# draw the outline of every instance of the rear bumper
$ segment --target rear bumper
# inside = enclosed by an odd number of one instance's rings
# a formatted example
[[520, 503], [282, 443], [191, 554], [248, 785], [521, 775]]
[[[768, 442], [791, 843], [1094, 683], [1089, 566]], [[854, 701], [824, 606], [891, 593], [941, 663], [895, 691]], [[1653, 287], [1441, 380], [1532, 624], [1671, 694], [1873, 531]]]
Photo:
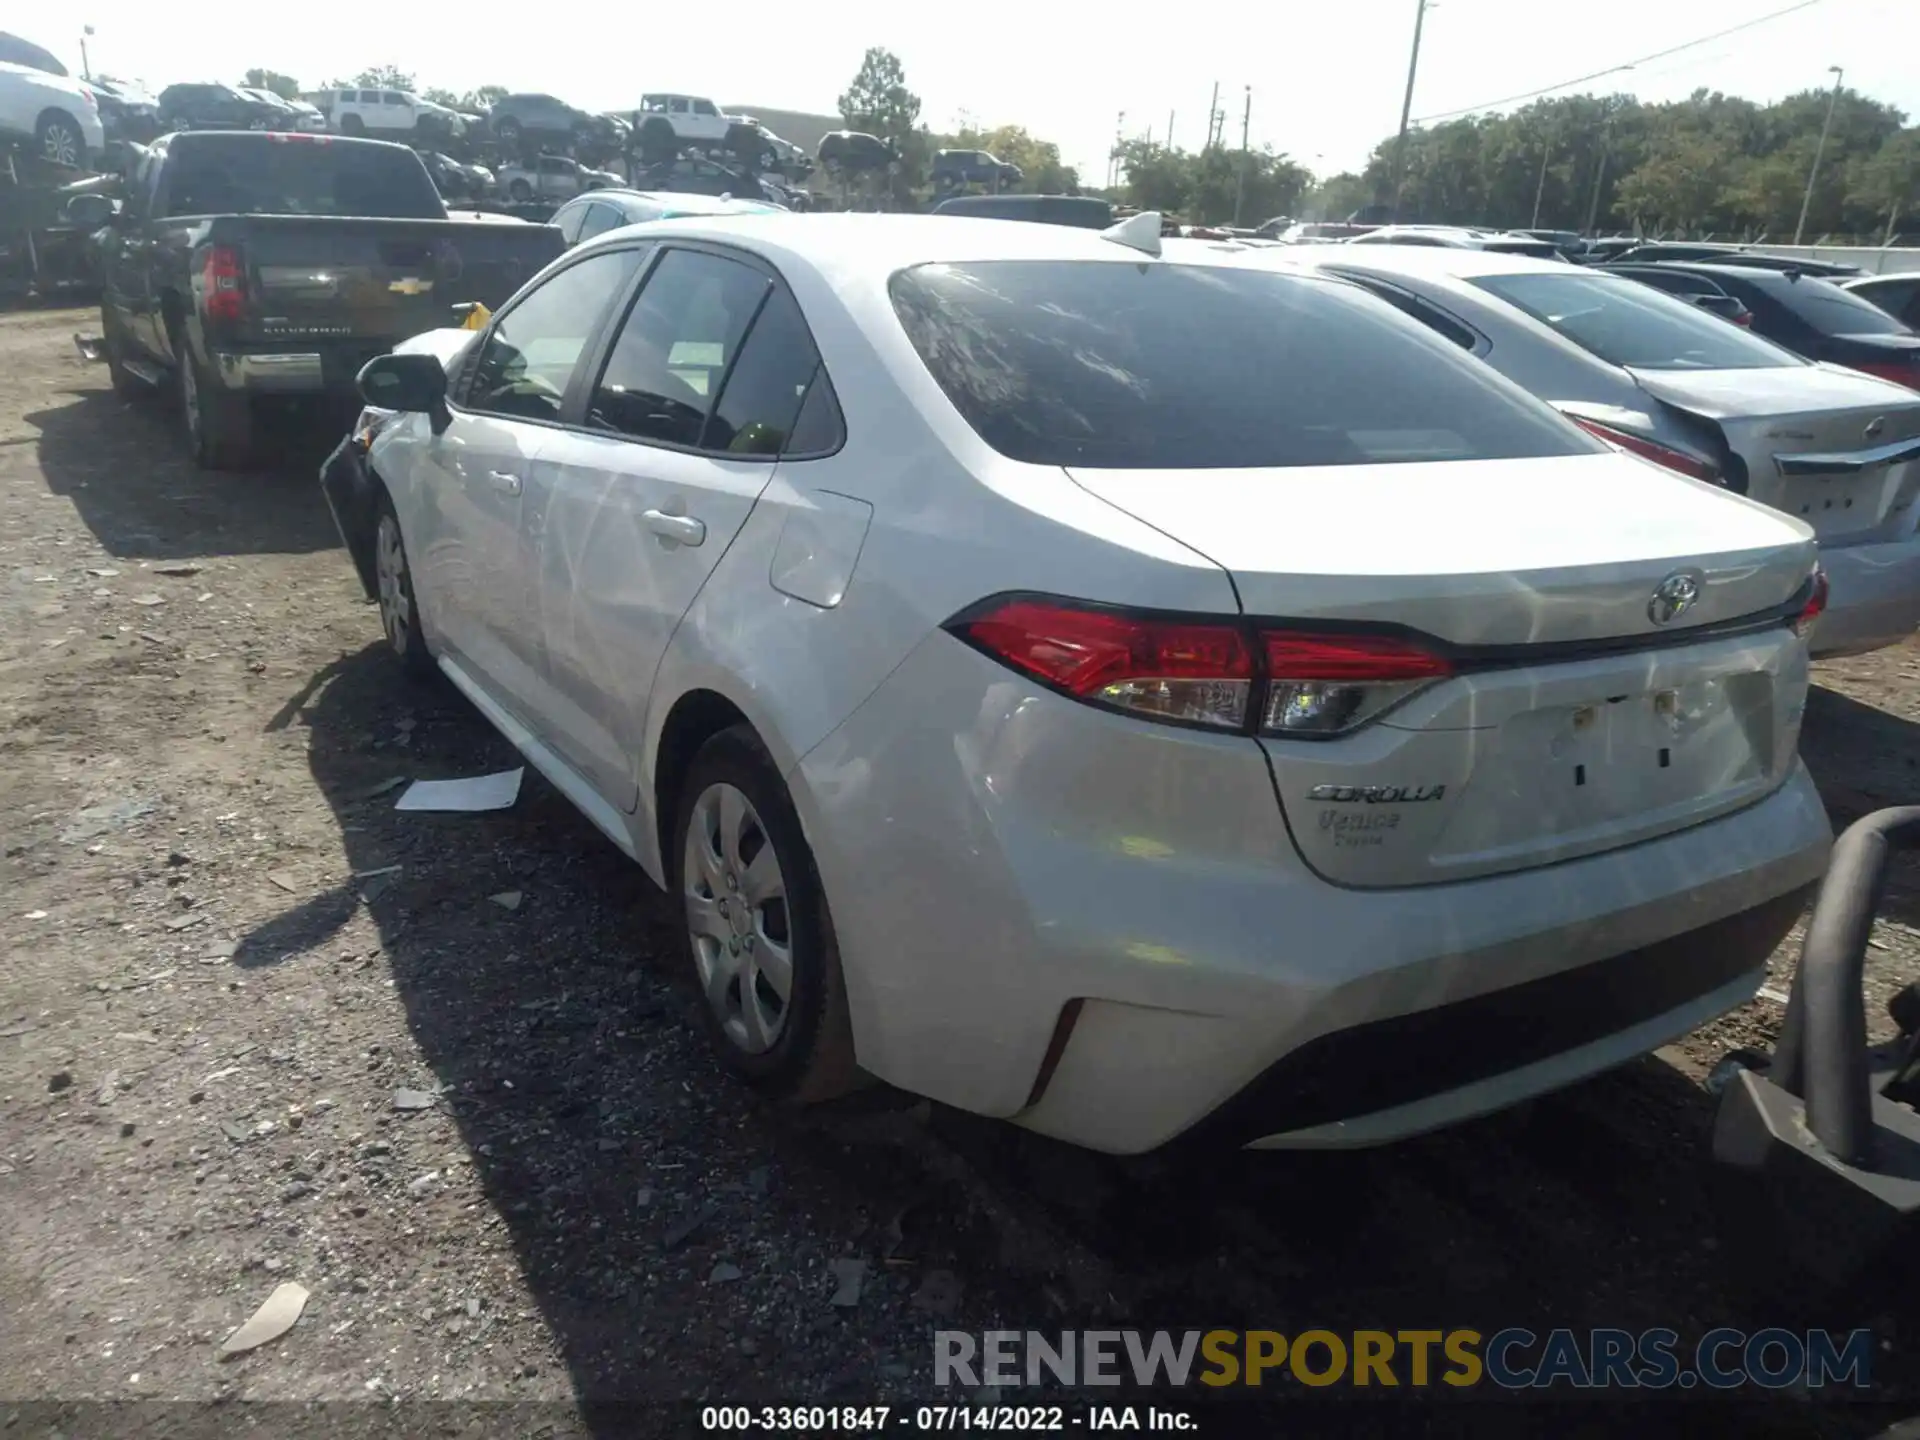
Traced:
[[393, 341], [385, 339], [356, 339], [346, 342], [317, 347], [231, 351], [216, 349], [211, 350], [212, 369], [217, 382], [224, 390], [251, 395], [283, 395], [346, 399], [357, 395], [356, 376], [367, 361], [390, 350]]
[[1900, 643], [1920, 628], [1920, 536], [1900, 541], [1823, 549], [1821, 559], [1830, 579], [1830, 601], [1812, 636], [1811, 653], [1817, 658], [1857, 654]]

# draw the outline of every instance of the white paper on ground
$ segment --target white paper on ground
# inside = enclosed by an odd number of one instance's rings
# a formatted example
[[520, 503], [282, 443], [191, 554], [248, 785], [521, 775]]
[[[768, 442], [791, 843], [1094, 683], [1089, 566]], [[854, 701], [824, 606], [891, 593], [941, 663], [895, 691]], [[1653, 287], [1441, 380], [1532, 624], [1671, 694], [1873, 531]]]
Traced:
[[441, 781], [421, 780], [413, 782], [398, 798], [394, 809], [402, 811], [480, 812], [509, 808], [516, 802], [524, 768], [517, 769], [488, 775]]

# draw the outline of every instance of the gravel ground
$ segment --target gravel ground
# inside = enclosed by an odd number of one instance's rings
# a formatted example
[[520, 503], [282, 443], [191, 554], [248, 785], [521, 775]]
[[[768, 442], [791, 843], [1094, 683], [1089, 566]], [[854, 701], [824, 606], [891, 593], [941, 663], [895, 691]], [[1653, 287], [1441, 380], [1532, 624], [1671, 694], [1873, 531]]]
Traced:
[[[293, 437], [285, 469], [237, 477], [199, 473], [181, 459], [164, 405], [121, 403], [69, 342], [84, 312], [0, 315], [0, 814], [6, 819], [0, 1001], [0, 1397], [35, 1402], [263, 1400], [335, 1403], [279, 1416], [355, 1434], [426, 1399], [534, 1403], [511, 1433], [685, 1433], [700, 1401], [909, 1402], [930, 1397], [931, 1328], [1070, 1327], [1671, 1326], [1684, 1334], [1773, 1323], [1745, 1281], [1780, 1274], [1780, 1257], [1721, 1239], [1728, 1203], [1702, 1156], [1712, 1105], [1698, 1082], [1726, 1047], [1768, 1039], [1781, 1010], [1766, 998], [1652, 1059], [1523, 1111], [1381, 1152], [1105, 1160], [877, 1089], [800, 1116], [760, 1107], [709, 1058], [665, 904], [644, 879], [531, 772], [515, 809], [476, 817], [396, 814], [391, 783], [507, 767], [513, 755], [459, 700], [407, 688], [387, 660], [311, 477], [325, 438]], [[1837, 819], [1916, 797], [1916, 648], [1821, 667], [1804, 745]], [[1748, 1398], [1739, 1429], [1753, 1435], [1867, 1435], [1920, 1393], [1901, 1315], [1860, 1315], [1878, 1334], [1877, 1405], [1826, 1403], [1802, 1390]], [[1871, 953], [1873, 1004], [1920, 972], [1920, 871], [1897, 871]], [[250, 1354], [222, 1361], [219, 1344], [285, 1281], [311, 1292], [298, 1327]], [[1197, 1406], [1205, 1431], [1266, 1433], [1305, 1402], [1296, 1386]], [[1459, 1401], [1420, 1422], [1486, 1431], [1488, 1403]], [[1316, 1392], [1340, 1417], [1388, 1413], [1366, 1390]], [[89, 1412], [103, 1434], [193, 1410]], [[1616, 1413], [1562, 1398], [1558, 1431]], [[1644, 1403], [1618, 1412], [1641, 1430], [1657, 1412]]]

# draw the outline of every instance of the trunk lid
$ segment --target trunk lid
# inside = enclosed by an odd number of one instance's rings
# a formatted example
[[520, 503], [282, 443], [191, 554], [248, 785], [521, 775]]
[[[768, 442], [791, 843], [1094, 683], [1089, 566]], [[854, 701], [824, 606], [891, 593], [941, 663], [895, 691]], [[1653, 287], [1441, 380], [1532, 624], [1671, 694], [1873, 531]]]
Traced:
[[[1630, 457], [1610, 453], [1545, 459], [1231, 471], [1069, 470], [1080, 486], [1202, 553], [1229, 571], [1246, 614], [1337, 635], [1362, 625], [1429, 636], [1454, 669], [1360, 728], [1319, 739], [1263, 734], [1280, 805], [1303, 860], [1329, 880], [1366, 889], [1455, 881], [1593, 854], [1703, 822], [1764, 797], [1791, 773], [1807, 681], [1806, 644], [1783, 622], [1738, 630], [1738, 622], [1778, 610], [1800, 593], [1816, 556], [1808, 530], [1760, 506]], [[1664, 627], [1651, 616], [1656, 589], [1678, 573], [1690, 579], [1698, 597]]]
[[1914, 530], [1920, 491], [1920, 393], [1832, 365], [1701, 372], [1633, 371], [1639, 387], [1668, 405], [1716, 424], [1745, 473], [1747, 495], [1809, 525], [1824, 547], [1897, 538]]
[[387, 344], [410, 335], [460, 323], [453, 306], [476, 301], [495, 309], [564, 249], [558, 232], [549, 227], [452, 221], [257, 215], [220, 219], [211, 238], [214, 244], [237, 244], [245, 257], [248, 304], [240, 336], [267, 342], [357, 339]]

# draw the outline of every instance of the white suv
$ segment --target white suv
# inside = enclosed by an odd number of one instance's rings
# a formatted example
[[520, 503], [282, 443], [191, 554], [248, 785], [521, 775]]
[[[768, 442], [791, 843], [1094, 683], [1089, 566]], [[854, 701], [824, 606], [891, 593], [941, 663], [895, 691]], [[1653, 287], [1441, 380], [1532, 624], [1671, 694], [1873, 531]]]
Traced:
[[397, 138], [414, 134], [420, 120], [431, 108], [408, 92], [368, 88], [343, 89], [332, 93], [330, 119], [334, 129], [346, 135], [371, 135], [377, 138]]
[[727, 140], [730, 128], [738, 122], [723, 114], [709, 98], [664, 93], [644, 95], [641, 100], [637, 134], [643, 146], [657, 137], [662, 140], [670, 139], [679, 146], [719, 146]]
[[91, 89], [80, 81], [18, 64], [0, 62], [0, 140], [16, 140], [30, 144], [35, 155], [46, 162], [72, 169], [86, 169], [90, 156], [99, 153], [105, 139], [97, 102]]

